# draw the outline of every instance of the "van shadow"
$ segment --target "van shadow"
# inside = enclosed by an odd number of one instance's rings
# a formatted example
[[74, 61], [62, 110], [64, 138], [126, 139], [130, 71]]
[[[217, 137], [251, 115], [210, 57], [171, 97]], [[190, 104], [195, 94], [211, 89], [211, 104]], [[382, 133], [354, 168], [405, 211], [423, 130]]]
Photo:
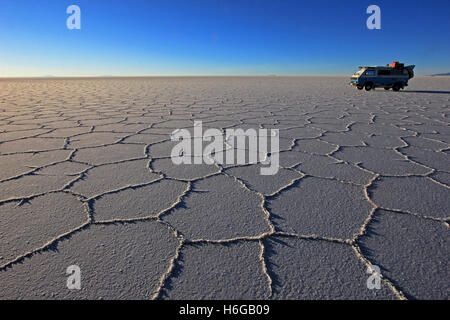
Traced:
[[450, 94], [450, 91], [440, 91], [424, 90], [404, 90], [400, 92], [409, 93], [423, 93], [440, 94]]

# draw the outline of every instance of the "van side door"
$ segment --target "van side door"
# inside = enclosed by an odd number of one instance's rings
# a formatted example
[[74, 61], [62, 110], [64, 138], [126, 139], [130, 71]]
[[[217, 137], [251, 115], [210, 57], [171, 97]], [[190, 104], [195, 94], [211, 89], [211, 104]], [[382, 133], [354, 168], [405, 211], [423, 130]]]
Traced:
[[392, 74], [392, 70], [386, 69], [380, 69], [379, 71], [378, 69], [378, 73], [380, 84], [381, 84], [385, 86], [390, 86], [394, 84], [395, 80], [395, 79]]

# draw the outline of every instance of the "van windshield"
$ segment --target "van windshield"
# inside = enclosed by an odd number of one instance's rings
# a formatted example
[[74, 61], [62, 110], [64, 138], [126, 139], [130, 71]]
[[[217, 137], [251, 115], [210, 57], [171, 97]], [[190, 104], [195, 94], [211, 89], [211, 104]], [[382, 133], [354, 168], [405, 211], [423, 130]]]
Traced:
[[360, 69], [353, 74], [355, 75], [360, 75], [366, 70], [362, 68]]

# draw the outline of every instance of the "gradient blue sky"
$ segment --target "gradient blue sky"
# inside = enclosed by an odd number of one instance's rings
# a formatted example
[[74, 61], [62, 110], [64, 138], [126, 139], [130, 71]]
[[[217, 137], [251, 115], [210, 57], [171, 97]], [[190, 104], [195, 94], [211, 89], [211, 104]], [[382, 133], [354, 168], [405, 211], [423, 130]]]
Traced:
[[[39, 0], [0, 0], [0, 77], [45, 76], [72, 76], [218, 75], [305, 75], [350, 74], [360, 65], [383, 65], [396, 60], [417, 65], [416, 72], [422, 74], [450, 72], [450, 0], [399, 0], [395, 1], [335, 0], [295, 1], [281, 0], [186, 0], [182, 1], [120, 0]], [[382, 30], [367, 30], [366, 25], [366, 8], [373, 3], [381, 7]], [[66, 9], [71, 3], [81, 7], [82, 30], [67, 30], [66, 25]]]

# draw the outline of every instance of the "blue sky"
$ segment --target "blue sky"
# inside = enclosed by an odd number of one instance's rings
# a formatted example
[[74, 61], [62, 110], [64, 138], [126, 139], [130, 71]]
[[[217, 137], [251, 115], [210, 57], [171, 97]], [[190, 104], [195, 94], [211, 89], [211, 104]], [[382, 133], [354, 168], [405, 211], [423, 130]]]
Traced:
[[[70, 76], [223, 75], [313, 75], [350, 74], [360, 65], [384, 65], [394, 60], [417, 65], [416, 72], [422, 74], [450, 72], [450, 18], [450, 0], [400, 0], [394, 1], [366, 0], [321, 0], [309, 1], [293, 0], [186, 0], [182, 1], [162, 0], [158, 1], [146, 0], [69, 0], [8, 0], [0, 0], [0, 77], [45, 76]], [[366, 9], [371, 3], [381, 7], [381, 30], [367, 30], [366, 25]], [[81, 30], [66, 29], [66, 7], [76, 3], [81, 9]]]

